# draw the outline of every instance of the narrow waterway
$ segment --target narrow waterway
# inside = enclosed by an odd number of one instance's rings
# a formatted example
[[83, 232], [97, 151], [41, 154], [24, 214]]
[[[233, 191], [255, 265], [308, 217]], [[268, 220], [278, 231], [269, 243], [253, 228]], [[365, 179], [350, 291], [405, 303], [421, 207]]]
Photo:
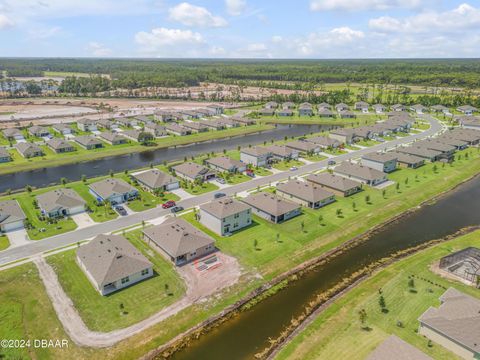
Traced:
[[242, 146], [260, 144], [265, 141], [280, 140], [287, 136], [297, 136], [329, 130], [333, 128], [332, 126], [316, 125], [277, 125], [276, 128], [257, 133], [183, 146], [172, 148], [165, 148], [142, 152], [110, 157], [84, 162], [45, 168], [31, 171], [21, 172], [4, 175], [0, 175], [0, 193], [10, 189], [20, 189], [28, 185], [36, 187], [43, 187], [58, 183], [62, 176], [73, 181], [81, 179], [82, 175], [93, 177], [107, 174], [111, 170], [115, 172], [121, 172], [126, 169], [130, 170], [145, 167], [151, 164], [160, 164], [166, 161], [177, 160], [210, 152], [220, 152], [224, 149], [230, 150]]
[[464, 227], [480, 224], [480, 176], [464, 184], [434, 204], [421, 209], [384, 228], [370, 237], [366, 242], [335, 258], [331, 262], [312, 271], [287, 288], [220, 326], [196, 341], [189, 347], [173, 356], [174, 360], [196, 360], [253, 359], [255, 354], [266, 346], [269, 337], [275, 338], [294, 316], [299, 315], [302, 309], [315, 294], [332, 287], [344, 277], [372, 262], [400, 250], [454, 233]]

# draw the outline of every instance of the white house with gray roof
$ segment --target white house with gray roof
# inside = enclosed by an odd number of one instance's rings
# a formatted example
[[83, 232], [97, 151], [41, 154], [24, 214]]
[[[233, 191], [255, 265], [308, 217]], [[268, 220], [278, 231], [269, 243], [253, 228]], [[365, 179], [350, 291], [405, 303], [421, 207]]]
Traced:
[[206, 159], [205, 164], [216, 170], [223, 172], [228, 172], [232, 173], [239, 172], [244, 172], [246, 169], [246, 164], [238, 160], [225, 156], [220, 156], [214, 158]]
[[261, 167], [268, 165], [269, 160], [272, 156], [272, 152], [268, 148], [264, 147], [256, 146], [250, 147], [246, 147], [241, 149], [240, 156], [240, 160], [245, 163]]
[[441, 305], [438, 307], [431, 307], [424, 312], [419, 319], [420, 324], [418, 333], [424, 336], [454, 353], [458, 356], [464, 359], [480, 359], [480, 300], [457, 290], [453, 288], [449, 288], [440, 298]]
[[0, 202], [0, 232], [6, 232], [16, 230], [24, 227], [24, 222], [26, 218], [25, 214], [16, 200], [7, 200]]
[[33, 136], [40, 138], [46, 137], [50, 137], [51, 136], [49, 131], [48, 128], [36, 125], [35, 125], [28, 128], [28, 132]]
[[108, 202], [113, 205], [123, 203], [130, 200], [134, 199], [138, 197], [138, 190], [123, 180], [115, 178], [108, 178], [103, 180], [93, 183], [89, 185], [89, 191], [98, 201], [103, 202]]
[[279, 183], [276, 188], [276, 194], [284, 198], [313, 209], [318, 209], [335, 201], [335, 195], [332, 193], [310, 182], [306, 182], [297, 180], [291, 180], [285, 183]]
[[36, 197], [37, 202], [42, 214], [49, 218], [65, 217], [84, 212], [85, 210], [86, 201], [81, 197], [74, 190], [66, 188], [61, 188], [41, 194]]
[[393, 153], [388, 152], [386, 153], [377, 152], [375, 153], [369, 153], [362, 156], [361, 161], [362, 165], [372, 168], [385, 173], [389, 173], [395, 171], [397, 167], [397, 156]]
[[99, 140], [93, 136], [89, 135], [84, 135], [82, 136], [78, 136], [74, 138], [75, 142], [79, 144], [79, 145], [88, 150], [98, 149], [103, 147], [103, 143]]
[[216, 171], [204, 166], [191, 162], [186, 162], [173, 167], [175, 175], [188, 181], [194, 182], [195, 180], [206, 181], [212, 179], [216, 177]]
[[30, 158], [43, 156], [43, 150], [37, 144], [26, 142], [21, 142], [14, 145], [14, 146], [20, 154], [21, 155], [25, 158]]
[[384, 172], [362, 165], [354, 163], [348, 162], [343, 162], [334, 168], [334, 172], [339, 175], [351, 179], [364, 183], [371, 186], [375, 186], [384, 182], [387, 181], [387, 176]]
[[126, 144], [128, 141], [126, 137], [119, 135], [119, 133], [110, 131], [104, 131], [106, 132], [102, 132], [99, 136], [101, 139], [109, 144], [113, 145], [117, 145]]
[[164, 256], [178, 266], [182, 265], [195, 259], [216, 251], [215, 240], [180, 217], [174, 217], [166, 219], [162, 224], [147, 228], [143, 232], [144, 240], [151, 244], [155, 245], [156, 249]]
[[76, 258], [78, 264], [97, 291], [102, 295], [106, 295], [149, 278], [153, 276], [153, 265], [144, 255], [127, 240], [123, 236], [117, 235], [106, 235], [100, 234], [88, 243], [77, 249]]
[[150, 169], [145, 171], [134, 173], [132, 174], [132, 178], [136, 180], [141, 186], [149, 191], [153, 192], [162, 191], [169, 191], [180, 188], [179, 180], [172, 176], [157, 169]]
[[251, 207], [254, 214], [274, 223], [279, 223], [290, 219], [301, 214], [301, 205], [288, 200], [286, 200], [279, 196], [264, 192], [258, 192], [248, 196], [248, 197], [242, 199], [242, 201]]
[[282, 161], [285, 160], [294, 160], [298, 159], [299, 155], [299, 151], [295, 149], [293, 149], [284, 145], [272, 145], [267, 147], [267, 149], [271, 152], [273, 161], [274, 160]]
[[82, 118], [77, 121], [77, 126], [79, 130], [87, 132], [97, 131], [97, 127], [96, 120], [86, 118]]
[[2, 132], [3, 136], [8, 140], [13, 141], [11, 140], [19, 141], [24, 140], [24, 136], [22, 132], [19, 129], [15, 128], [7, 128], [9, 129], [4, 129]]
[[220, 199], [214, 200], [209, 203], [200, 205], [199, 218], [200, 223], [201, 223], [209, 229], [222, 236], [232, 233], [248, 226], [252, 223], [251, 212], [251, 208], [247, 204], [231, 198], [225, 197]]
[[58, 138], [52, 138], [46, 142], [47, 146], [57, 153], [63, 153], [75, 151], [75, 147], [70, 143], [65, 140]]
[[3, 147], [0, 147], [0, 163], [8, 162], [12, 160], [11, 157], [10, 153]]
[[72, 134], [72, 129], [70, 125], [63, 123], [56, 123], [58, 124], [53, 124], [52, 127], [54, 131], [62, 135], [68, 135]]

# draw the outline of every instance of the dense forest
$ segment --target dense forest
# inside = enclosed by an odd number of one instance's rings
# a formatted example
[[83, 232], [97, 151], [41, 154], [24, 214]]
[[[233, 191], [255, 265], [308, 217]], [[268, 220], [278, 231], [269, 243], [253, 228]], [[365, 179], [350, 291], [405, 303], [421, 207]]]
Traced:
[[0, 59], [0, 70], [5, 70], [9, 77], [31, 76], [41, 74], [46, 71], [87, 73], [88, 74], [108, 74], [112, 80], [109, 86], [129, 89], [152, 86], [179, 87], [197, 85], [202, 81], [246, 85], [269, 82], [289, 82], [301, 84], [315, 84], [343, 82], [422, 85], [435, 86], [454, 86], [470, 88], [480, 88], [480, 61], [475, 59], [387, 60], [180, 60], [132, 59], [11, 59]]

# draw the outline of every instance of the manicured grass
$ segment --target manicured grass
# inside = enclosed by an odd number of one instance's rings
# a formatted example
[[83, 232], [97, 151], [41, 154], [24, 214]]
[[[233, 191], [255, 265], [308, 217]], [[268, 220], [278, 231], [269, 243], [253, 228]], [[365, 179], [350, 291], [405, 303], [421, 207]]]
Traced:
[[[374, 145], [379, 144], [379, 142], [374, 140], [368, 139], [370, 140], [362, 140], [356, 143], [357, 145], [369, 147]], [[407, 133], [406, 135], [408, 135]]]
[[228, 175], [230, 176], [226, 176], [226, 180], [228, 184], [233, 184], [231, 185], [242, 183], [251, 180], [251, 177], [248, 176], [240, 173], [235, 173], [233, 174]]
[[5, 249], [9, 247], [10, 245], [9, 241], [6, 235], [2, 234], [4, 235], [0, 235], [0, 251]]
[[345, 148], [351, 150], [359, 150], [360, 148], [356, 146], [352, 145], [345, 145]]
[[357, 113], [358, 117], [353, 119], [341, 118], [337, 117], [333, 118], [321, 118], [316, 114], [312, 116], [299, 116], [295, 109], [294, 111], [294, 115], [285, 117], [279, 116], [260, 116], [256, 118], [257, 122], [266, 123], [291, 124], [319, 124], [328, 125], [357, 126], [371, 124], [386, 117], [372, 114], [365, 114]]
[[430, 128], [430, 124], [428, 122], [416, 121], [413, 125], [414, 128], [422, 130], [426, 130]]
[[285, 171], [289, 170], [291, 167], [299, 167], [305, 165], [304, 163], [298, 160], [286, 160], [273, 164], [272, 166], [276, 169], [280, 170]]
[[[49, 256], [47, 260], [55, 269], [63, 288], [70, 297], [88, 327], [93, 330], [102, 331], [109, 331], [131, 325], [147, 317], [178, 300], [185, 292], [184, 285], [173, 265], [152, 249], [141, 239], [141, 230], [135, 230], [125, 235], [154, 265], [155, 276], [116, 292], [108, 296], [103, 296], [99, 294], [77, 264], [75, 258], [75, 250], [71, 250], [58, 254]], [[119, 307], [123, 303], [123, 310]], [[168, 291], [164, 288], [168, 285]]]
[[272, 175], [272, 172], [262, 167], [257, 167], [259, 168], [254, 168], [252, 169], [256, 175], [261, 176], [265, 176]]
[[328, 154], [335, 155], [343, 154], [347, 152], [346, 151], [342, 149], [337, 148], [335, 149], [326, 149], [322, 151], [326, 153]]
[[[430, 265], [449, 253], [470, 246], [480, 246], [480, 232], [476, 232], [423, 251], [386, 268], [352, 290], [345, 296], [338, 300], [322, 313], [302, 332], [275, 358], [285, 359], [363, 359], [390, 334], [394, 334], [436, 359], [458, 359], [455, 355], [433, 341], [429, 348], [427, 339], [417, 333], [419, 324], [417, 320], [420, 315], [431, 306], [439, 306], [439, 298], [445, 290], [441, 287], [453, 287], [480, 299], [478, 290], [455, 281], [447, 280], [430, 271]], [[372, 330], [366, 331], [361, 329], [358, 313], [363, 308], [367, 313], [367, 324]], [[388, 312], [383, 313], [379, 307], [379, 290], [381, 288]], [[410, 275], [414, 275], [415, 294], [409, 291], [408, 281]], [[397, 325], [400, 320], [404, 327]]]
[[188, 183], [187, 184], [184, 188], [184, 190], [193, 195], [198, 195], [213, 191], [219, 189], [219, 187], [211, 182], [206, 182], [199, 185], [198, 184]]
[[138, 211], [137, 212], [149, 209], [155, 207], [163, 202], [161, 198], [149, 192], [144, 190], [139, 186], [137, 186], [133, 180], [127, 175], [124, 174], [119, 176], [122, 179], [136, 188], [139, 192], [139, 198], [134, 200], [127, 203], [128, 207], [134, 211]]
[[69, 187], [76, 191], [87, 203], [88, 206], [91, 211], [87, 214], [96, 222], [102, 222], [114, 219], [118, 217], [118, 215], [110, 206], [106, 205], [97, 206], [96, 199], [89, 191], [88, 185], [101, 179], [99, 178], [92, 181], [88, 179], [85, 183], [81, 182], [75, 182], [66, 186]]
[[326, 159], [326, 157], [321, 155], [315, 154], [311, 155], [303, 155], [300, 157], [306, 160], [316, 162], [321, 161]]

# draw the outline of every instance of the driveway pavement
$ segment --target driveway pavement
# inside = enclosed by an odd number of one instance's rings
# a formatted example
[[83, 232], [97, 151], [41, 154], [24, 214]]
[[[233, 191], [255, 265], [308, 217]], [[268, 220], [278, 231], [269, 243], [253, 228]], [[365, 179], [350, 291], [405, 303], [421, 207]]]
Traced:
[[88, 214], [84, 212], [85, 213], [81, 213], [77, 214], [71, 216], [72, 220], [76, 223], [78, 227], [77, 229], [79, 229], [94, 225], [95, 223]]
[[31, 241], [28, 236], [26, 229], [17, 229], [19, 230], [10, 231], [6, 233], [8, 239], [10, 243], [10, 247], [16, 247], [24, 245], [29, 244]]
[[[109, 233], [116, 230], [134, 225], [142, 222], [151, 220], [160, 216], [166, 215], [169, 211], [157, 207], [103, 223], [96, 223], [95, 225], [27, 244], [13, 248], [9, 248], [0, 252], [0, 265], [34, 255], [60, 247], [72, 244], [95, 236], [102, 233]], [[365, 154], [394, 148], [398, 146], [410, 143], [416, 140], [423, 139], [434, 135], [445, 129], [444, 125], [430, 115], [422, 115], [422, 118], [430, 123], [431, 127], [422, 133], [414, 134], [353, 152], [339, 155], [334, 158], [337, 163], [347, 160], [360, 157]], [[230, 196], [247, 190], [254, 189], [258, 186], [262, 187], [271, 183], [295, 176], [320, 170], [327, 167], [328, 159], [315, 163], [302, 166], [295, 171], [290, 171], [278, 173], [263, 177], [258, 177], [246, 182], [234, 185], [224, 189], [223, 192]], [[177, 202], [178, 206], [182, 206], [186, 209], [211, 201], [213, 198], [213, 193], [209, 193], [196, 196], [192, 196], [187, 193], [189, 197]], [[177, 193], [185, 192], [179, 189], [173, 191]]]

